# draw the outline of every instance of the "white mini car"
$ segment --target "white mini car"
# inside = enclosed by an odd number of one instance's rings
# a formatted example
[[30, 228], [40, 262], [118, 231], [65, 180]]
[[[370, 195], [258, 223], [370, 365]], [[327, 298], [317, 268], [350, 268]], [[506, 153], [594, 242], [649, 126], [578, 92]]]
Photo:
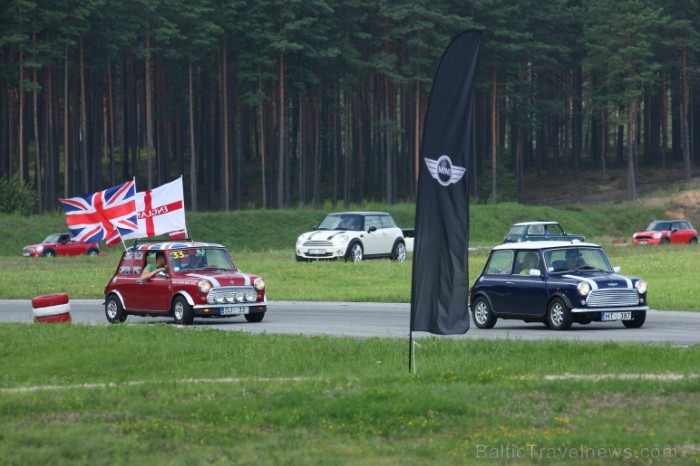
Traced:
[[406, 261], [407, 251], [402, 229], [397, 226], [390, 214], [383, 212], [341, 212], [327, 215], [321, 224], [312, 231], [303, 234], [298, 237], [296, 244], [296, 260], [301, 261], [319, 259], [334, 259], [343, 258], [347, 261], [359, 262], [364, 259], [375, 258], [388, 258], [401, 262]]

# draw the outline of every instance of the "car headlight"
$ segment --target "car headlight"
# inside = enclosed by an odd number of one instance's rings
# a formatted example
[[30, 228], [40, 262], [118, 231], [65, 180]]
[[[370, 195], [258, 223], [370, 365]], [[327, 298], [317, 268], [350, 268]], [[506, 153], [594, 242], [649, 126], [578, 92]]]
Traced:
[[349, 238], [350, 237], [346, 234], [343, 234], [333, 237], [332, 242], [335, 244], [344, 244], [348, 242]]
[[303, 243], [305, 239], [304, 235], [302, 235], [298, 237], [296, 244], [297, 247], [300, 247]]
[[206, 294], [211, 290], [212, 286], [212, 285], [209, 281], [205, 280], [199, 282], [198, 287], [199, 291], [204, 294]]
[[657, 232], [658, 233], [654, 233], [653, 236], [654, 239], [658, 239], [661, 238], [662, 234]]
[[577, 286], [577, 290], [581, 296], [587, 296], [590, 292], [591, 291], [591, 287], [589, 283], [585, 282], [580, 282]]
[[265, 280], [262, 278], [257, 278], [254, 283], [254, 287], [257, 291], [261, 291], [265, 289]]
[[41, 246], [37, 246], [36, 251], [38, 252], [42, 252], [44, 248], [44, 247], [40, 245]]
[[636, 291], [640, 294], [642, 294], [646, 293], [647, 289], [647, 284], [644, 280], [640, 280], [636, 282], [635, 287]]

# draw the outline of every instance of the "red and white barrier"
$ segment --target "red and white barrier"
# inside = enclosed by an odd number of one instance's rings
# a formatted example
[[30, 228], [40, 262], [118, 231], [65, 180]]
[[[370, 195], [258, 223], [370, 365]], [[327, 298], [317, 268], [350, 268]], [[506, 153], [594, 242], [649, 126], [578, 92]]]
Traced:
[[35, 323], [71, 323], [69, 296], [65, 293], [54, 294], [39, 296], [32, 299], [32, 304], [34, 319]]

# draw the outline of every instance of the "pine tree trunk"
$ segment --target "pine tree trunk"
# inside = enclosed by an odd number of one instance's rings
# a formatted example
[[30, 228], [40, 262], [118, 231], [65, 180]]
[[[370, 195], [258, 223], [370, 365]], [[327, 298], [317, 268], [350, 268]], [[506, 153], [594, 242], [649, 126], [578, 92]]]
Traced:
[[152, 75], [150, 51], [150, 33], [146, 33], [146, 37], [145, 80], [146, 114], [146, 141], [147, 163], [147, 177], [148, 189], [154, 188], [153, 181], [153, 125], [152, 80]]
[[194, 113], [193, 79], [193, 70], [192, 61], [190, 60], [188, 64], [188, 84], [189, 122], [190, 156], [190, 185], [191, 207], [193, 212], [197, 212], [197, 166], [196, 151], [195, 136]]

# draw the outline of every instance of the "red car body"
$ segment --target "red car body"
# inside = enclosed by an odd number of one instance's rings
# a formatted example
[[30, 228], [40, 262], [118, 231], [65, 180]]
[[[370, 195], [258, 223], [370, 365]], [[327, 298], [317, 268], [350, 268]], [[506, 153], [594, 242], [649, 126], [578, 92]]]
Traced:
[[[244, 273], [237, 269], [225, 247], [219, 244], [194, 242], [165, 242], [161, 243], [136, 244], [125, 251], [113, 276], [105, 288], [105, 314], [110, 323], [124, 322], [128, 315], [171, 316], [177, 324], [191, 325], [196, 317], [233, 317], [243, 314], [248, 322], [261, 322], [267, 309], [267, 304], [264, 281], [260, 276]], [[164, 252], [168, 273], [161, 273], [149, 279], [142, 279], [141, 274], [148, 264], [154, 263], [156, 252]]]
[[26, 257], [36, 257], [41, 256], [46, 257], [87, 255], [92, 256], [97, 256], [100, 252], [98, 243], [88, 242], [71, 241], [69, 233], [52, 233], [45, 238], [42, 243], [29, 245], [24, 247], [21, 254]]
[[634, 233], [632, 240], [632, 244], [649, 244], [653, 245], [664, 244], [696, 244], [698, 240], [697, 230], [687, 220], [661, 220], [654, 221], [643, 231]]

